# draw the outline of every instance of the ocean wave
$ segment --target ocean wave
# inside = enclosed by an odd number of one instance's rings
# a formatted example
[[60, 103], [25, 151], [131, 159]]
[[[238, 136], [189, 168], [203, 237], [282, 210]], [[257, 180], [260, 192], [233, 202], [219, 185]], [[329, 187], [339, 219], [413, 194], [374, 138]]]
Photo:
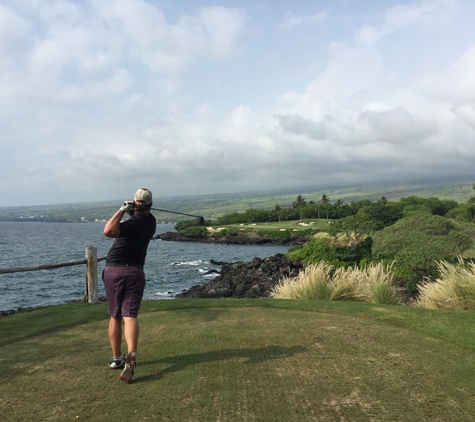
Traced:
[[159, 297], [160, 298], [174, 298], [176, 294], [176, 292], [169, 291], [167, 292], [155, 292], [154, 295]]
[[207, 263], [202, 260], [197, 260], [193, 261], [175, 262], [169, 265], [174, 266], [198, 266], [204, 263]]

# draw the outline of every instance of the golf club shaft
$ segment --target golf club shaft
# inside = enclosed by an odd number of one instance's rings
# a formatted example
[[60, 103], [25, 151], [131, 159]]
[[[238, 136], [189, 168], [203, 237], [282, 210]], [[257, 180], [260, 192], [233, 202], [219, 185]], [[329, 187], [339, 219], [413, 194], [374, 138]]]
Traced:
[[158, 211], [160, 211], [164, 212], [177, 214], [189, 216], [198, 218], [203, 219], [203, 217], [201, 216], [193, 215], [185, 213], [172, 211], [162, 209], [154, 208], [150, 208], [150, 209]]

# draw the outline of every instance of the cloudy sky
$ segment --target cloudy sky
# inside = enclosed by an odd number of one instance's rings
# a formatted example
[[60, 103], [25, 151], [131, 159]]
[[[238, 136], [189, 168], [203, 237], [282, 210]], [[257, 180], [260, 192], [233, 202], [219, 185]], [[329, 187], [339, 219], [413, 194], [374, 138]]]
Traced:
[[319, 0], [255, 0], [241, 1], [171, 0], [0, 0], [0, 206], [31, 205], [130, 198], [138, 187], [149, 187], [156, 197], [260, 190], [279, 187], [314, 186], [475, 174], [475, 2], [471, 0]]

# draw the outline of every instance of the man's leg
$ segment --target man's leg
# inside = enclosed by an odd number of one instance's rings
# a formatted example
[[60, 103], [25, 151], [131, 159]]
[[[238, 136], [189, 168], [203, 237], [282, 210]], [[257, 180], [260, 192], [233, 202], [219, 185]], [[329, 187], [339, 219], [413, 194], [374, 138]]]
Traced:
[[124, 278], [122, 274], [123, 268], [117, 267], [106, 266], [102, 275], [108, 303], [108, 312], [111, 317], [109, 322], [108, 333], [113, 356], [115, 359], [122, 355], [121, 349], [122, 337], [122, 319], [120, 311], [122, 293], [124, 282]]
[[121, 350], [122, 336], [122, 317], [117, 318], [111, 317], [109, 323], [108, 333], [113, 355], [113, 357], [118, 357], [122, 354]]
[[126, 383], [130, 383], [135, 372], [135, 368], [137, 364], [137, 347], [138, 343], [139, 327], [138, 322], [136, 317], [123, 317], [124, 321], [124, 335], [127, 345], [128, 349], [128, 353], [126, 357], [126, 361], [124, 369], [120, 376], [121, 381]]
[[145, 285], [145, 276], [142, 268], [131, 268], [128, 273], [133, 277], [129, 281], [122, 303], [122, 312], [124, 323], [124, 335], [128, 350], [125, 366], [120, 376], [121, 381], [128, 383], [132, 380], [137, 362], [137, 352], [139, 332], [139, 326], [137, 317], [140, 307]]
[[128, 348], [128, 352], [137, 352], [138, 341], [139, 333], [139, 325], [136, 317], [123, 317], [124, 321], [124, 335], [126, 343]]

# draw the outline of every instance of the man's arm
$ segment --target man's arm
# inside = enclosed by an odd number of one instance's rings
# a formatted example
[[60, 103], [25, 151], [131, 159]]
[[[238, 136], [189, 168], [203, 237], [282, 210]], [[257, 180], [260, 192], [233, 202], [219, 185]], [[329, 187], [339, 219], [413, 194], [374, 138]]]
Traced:
[[114, 238], [118, 238], [120, 235], [120, 228], [119, 228], [121, 220], [125, 212], [130, 212], [134, 209], [135, 205], [134, 201], [125, 201], [123, 205], [119, 209], [111, 218], [106, 224], [103, 231], [103, 234], [108, 237]]
[[118, 210], [107, 222], [104, 228], [103, 233], [105, 236], [112, 238], [118, 238], [120, 235], [120, 230], [119, 228], [121, 220], [125, 213], [124, 211]]

